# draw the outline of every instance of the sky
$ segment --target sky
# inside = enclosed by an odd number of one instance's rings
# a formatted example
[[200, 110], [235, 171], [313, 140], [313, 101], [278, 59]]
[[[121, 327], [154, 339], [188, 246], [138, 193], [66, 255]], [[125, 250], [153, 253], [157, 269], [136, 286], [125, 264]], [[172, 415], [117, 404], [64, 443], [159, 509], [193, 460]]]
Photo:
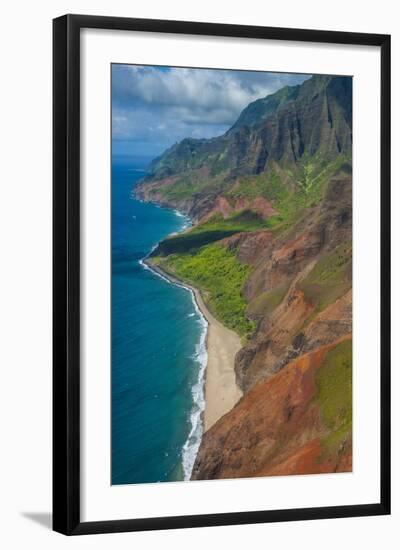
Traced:
[[274, 92], [284, 86], [302, 83], [309, 75], [210, 69], [183, 68], [112, 64], [112, 135], [114, 156], [146, 156], [154, 158], [175, 143], [187, 137], [198, 138], [208, 138], [221, 135], [231, 127], [243, 109], [251, 102]]

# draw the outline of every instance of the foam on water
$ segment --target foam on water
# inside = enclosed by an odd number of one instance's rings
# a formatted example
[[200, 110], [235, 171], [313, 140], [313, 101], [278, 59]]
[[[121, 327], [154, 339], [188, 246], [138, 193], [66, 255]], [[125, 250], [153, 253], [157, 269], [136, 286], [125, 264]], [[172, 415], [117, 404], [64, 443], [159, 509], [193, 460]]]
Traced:
[[[206, 342], [208, 326], [208, 322], [202, 313], [197, 303], [194, 291], [190, 288], [181, 283], [171, 280], [158, 271], [149, 266], [145, 261], [155, 249], [158, 245], [154, 245], [151, 251], [142, 259], [138, 261], [140, 265], [162, 279], [169, 284], [181, 287], [190, 293], [196, 313], [189, 316], [197, 315], [202, 328], [199, 342], [196, 346], [195, 354], [193, 359], [198, 363], [199, 367], [197, 380], [193, 385], [191, 389], [193, 401], [193, 405], [190, 416], [191, 427], [188, 438], [183, 447], [182, 452], [182, 465], [185, 481], [190, 480], [191, 475], [203, 434], [203, 413], [205, 409], [205, 375], [208, 357]], [[180, 217], [186, 217], [181, 214]]]
[[[111, 440], [112, 448], [111, 481], [113, 485], [145, 483], [172, 482], [184, 479], [183, 460], [190, 457], [193, 445], [186, 444], [191, 431], [192, 443], [196, 421], [194, 395], [197, 399], [200, 364], [197, 359], [203, 329], [200, 317], [192, 303], [192, 295], [172, 284], [167, 284], [149, 270], [142, 258], [171, 232], [184, 230], [190, 220], [176, 214], [171, 208], [159, 208], [138, 199], [135, 190], [142, 174], [127, 169], [135, 166], [133, 162], [129, 166], [113, 163], [112, 170], [112, 301], [112, 425]], [[185, 468], [185, 478], [189, 477], [191, 466]], [[142, 360], [148, 368], [142, 369]]]
[[199, 316], [203, 329], [201, 333], [200, 341], [196, 347], [195, 360], [199, 363], [198, 381], [192, 386], [193, 406], [190, 418], [191, 424], [191, 429], [188, 438], [183, 447], [182, 454], [182, 463], [184, 474], [184, 481], [190, 480], [191, 475], [203, 434], [203, 423], [202, 419], [205, 408], [205, 395], [204, 391], [205, 381], [205, 373], [207, 364], [208, 356], [206, 344], [206, 340], [208, 327], [208, 322], [202, 314], [197, 304], [193, 291], [191, 291], [194, 305]]

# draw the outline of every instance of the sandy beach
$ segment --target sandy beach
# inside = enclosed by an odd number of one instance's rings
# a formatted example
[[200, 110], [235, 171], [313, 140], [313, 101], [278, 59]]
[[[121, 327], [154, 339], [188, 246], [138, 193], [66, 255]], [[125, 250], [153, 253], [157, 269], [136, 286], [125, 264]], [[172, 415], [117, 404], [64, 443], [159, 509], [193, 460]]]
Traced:
[[197, 289], [193, 289], [195, 293], [197, 304], [208, 322], [207, 344], [208, 358], [206, 371], [205, 392], [205, 397], [206, 403], [204, 417], [204, 429], [207, 430], [222, 416], [232, 409], [243, 394], [237, 385], [235, 380], [234, 363], [235, 356], [241, 347], [240, 338], [235, 332], [227, 328], [212, 315], [205, 305], [200, 293]]
[[153, 264], [146, 262], [148, 266], [173, 282], [189, 288], [193, 291], [198, 306], [208, 323], [207, 340], [207, 347], [208, 357], [206, 370], [205, 393], [204, 429], [206, 431], [222, 416], [232, 409], [243, 394], [236, 383], [234, 368], [234, 357], [241, 347], [240, 338], [235, 332], [227, 328], [214, 317], [206, 306], [199, 290], [187, 284], [180, 281]]

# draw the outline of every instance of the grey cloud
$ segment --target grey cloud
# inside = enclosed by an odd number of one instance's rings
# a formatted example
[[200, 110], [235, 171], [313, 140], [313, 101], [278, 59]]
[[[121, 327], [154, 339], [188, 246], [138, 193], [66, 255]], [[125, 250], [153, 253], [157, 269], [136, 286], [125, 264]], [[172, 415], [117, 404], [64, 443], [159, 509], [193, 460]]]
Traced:
[[153, 143], [157, 154], [173, 143], [187, 137], [212, 137], [224, 133], [235, 121], [244, 107], [254, 100], [272, 93], [287, 84], [296, 84], [305, 80], [307, 76], [276, 73], [180, 68], [162, 68], [147, 66], [123, 65], [113, 65], [112, 78], [113, 128], [113, 139], [119, 141], [125, 140], [140, 143]]

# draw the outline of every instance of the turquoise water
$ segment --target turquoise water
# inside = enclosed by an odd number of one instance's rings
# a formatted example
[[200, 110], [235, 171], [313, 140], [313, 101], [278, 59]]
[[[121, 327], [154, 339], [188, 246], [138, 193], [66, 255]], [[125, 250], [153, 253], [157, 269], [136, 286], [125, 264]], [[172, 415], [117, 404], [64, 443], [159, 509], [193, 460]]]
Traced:
[[172, 232], [180, 231], [188, 225], [188, 220], [176, 212], [135, 200], [132, 193], [135, 184], [145, 173], [145, 161], [140, 159], [113, 158], [112, 167], [112, 405], [112, 484], [126, 484], [181, 480], [189, 476], [201, 436], [200, 413], [204, 405], [202, 377], [205, 363], [205, 323], [194, 302], [191, 292], [163, 280], [140, 262], [159, 241]]

